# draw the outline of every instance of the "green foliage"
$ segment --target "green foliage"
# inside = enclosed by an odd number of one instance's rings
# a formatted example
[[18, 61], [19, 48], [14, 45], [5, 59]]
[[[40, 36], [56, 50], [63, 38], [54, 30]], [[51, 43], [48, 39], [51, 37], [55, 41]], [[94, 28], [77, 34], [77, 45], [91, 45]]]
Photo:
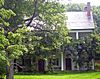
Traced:
[[23, 55], [23, 51], [24, 53], [28, 51], [26, 47], [23, 45], [11, 45], [7, 47], [7, 50], [6, 50], [9, 55], [8, 59], [9, 57], [9, 60], [12, 60], [16, 58], [16, 59], [20, 57], [19, 56]]
[[0, 24], [5, 24], [3, 25], [9, 26], [9, 23], [4, 20], [9, 19], [11, 18], [9, 17], [15, 16], [15, 13], [11, 10], [6, 10], [3, 8], [1, 8], [0, 11], [0, 16], [1, 16], [0, 20]]
[[4, 78], [4, 76], [6, 73], [6, 62], [5, 62], [1, 60], [0, 61], [0, 78]]
[[68, 10], [66, 11], [78, 11], [76, 12], [80, 11], [83, 11], [84, 9], [85, 4], [68, 4], [66, 9]]
[[9, 32], [8, 34], [8, 38], [11, 44], [18, 44], [22, 43], [22, 35], [19, 33], [15, 33]]
[[0, 6], [1, 8], [4, 4], [4, 0], [0, 0]]
[[92, 33], [91, 38], [95, 39], [96, 45], [94, 46], [95, 50], [96, 53], [100, 54], [100, 34], [93, 34]]
[[[23, 34], [15, 32], [16, 33], [10, 32], [9, 33], [9, 28], [11, 27], [6, 27], [4, 26], [9, 26], [9, 24], [8, 20], [13, 16], [15, 16], [15, 14], [12, 10], [8, 9], [10, 10], [7, 10], [3, 8], [0, 8], [0, 23], [1, 27], [0, 25], [0, 76], [3, 75], [5, 75], [6, 71], [6, 66], [10, 66], [11, 65], [11, 61], [12, 61], [16, 58], [20, 58], [18, 57], [24, 54], [22, 53], [26, 53], [28, 51], [26, 47], [24, 47], [26, 46], [22, 44]], [[0, 6], [1, 7], [1, 5], [5, 4], [2, 2], [4, 0], [0, 0]], [[8, 69], [8, 73], [12, 73], [9, 71]]]
[[[0, 57], [1, 59], [6, 61], [6, 59], [9, 63], [9, 59], [11, 61], [12, 60], [19, 57], [21, 54], [22, 56], [24, 51], [24, 53], [28, 51], [26, 47], [24, 47], [26, 46], [22, 44], [22, 42], [23, 36], [19, 33], [15, 33], [9, 32], [8, 35], [7, 39], [3, 32], [5, 31], [3, 30], [1, 30], [0, 33]], [[8, 56], [5, 55], [8, 54]]]
[[[28, 54], [32, 54], [36, 56], [38, 56], [38, 58], [42, 56], [43, 58], [45, 57], [49, 57], [47, 56], [52, 55], [52, 51], [55, 55], [55, 52], [58, 53], [57, 51], [61, 52], [60, 53], [64, 50], [60, 48], [62, 47], [61, 46], [70, 42], [70, 39], [67, 32], [68, 32], [67, 28], [65, 27], [66, 25], [65, 21], [66, 17], [63, 13], [65, 12], [65, 6], [54, 1], [46, 2], [42, 1], [44, 0], [39, 0], [38, 3], [37, 13], [38, 17], [35, 19], [38, 20], [40, 22], [44, 23], [43, 25], [39, 25], [42, 27], [42, 32], [41, 30], [33, 31], [28, 30], [27, 27], [23, 27], [23, 26], [24, 25], [20, 26], [24, 28], [18, 28], [21, 27], [17, 25], [24, 23], [22, 22], [25, 20], [23, 20], [25, 16], [28, 17], [32, 15], [35, 10], [35, 7], [32, 5], [35, 5], [34, 2], [35, 4], [34, 0], [5, 0], [5, 2], [3, 8], [3, 9], [0, 9], [1, 17], [2, 15], [1, 21], [1, 25], [2, 23], [4, 24], [11, 27], [4, 28], [6, 27], [1, 27], [5, 30], [1, 30], [0, 33], [0, 53], [1, 59], [7, 62], [7, 66], [8, 65], [12, 64], [10, 62], [13, 60], [18, 58], [24, 54], [26, 55], [26, 52], [28, 52]], [[8, 10], [5, 10], [4, 8], [8, 9]], [[12, 10], [14, 11], [14, 13], [11, 11]], [[15, 15], [16, 12], [16, 17]], [[13, 18], [12, 16], [13, 14]]]
[[[62, 13], [65, 12], [65, 6], [55, 2], [57, 2], [51, 1], [51, 2], [44, 2], [44, 3], [42, 2], [42, 5], [40, 1], [39, 4], [40, 5], [38, 9], [38, 13], [39, 13], [39, 15], [41, 18], [40, 19], [42, 19], [42, 21], [44, 21], [47, 25], [46, 26], [46, 28], [49, 27], [49, 29], [51, 28], [52, 30], [55, 27], [59, 24], [59, 27], [61, 24], [63, 24], [64, 21], [61, 21], [65, 19], [64, 15]], [[42, 0], [41, 0], [42, 1]], [[50, 26], [50, 27], [49, 26]]]
[[18, 1], [14, 0], [5, 0], [4, 7], [3, 5], [4, 8], [13, 10], [13, 12], [17, 15], [13, 17], [8, 20], [8, 21], [10, 24], [10, 26], [15, 28], [16, 26], [23, 23], [24, 21], [24, 17], [27, 16], [29, 17], [32, 13], [33, 15], [34, 7], [33, 6], [34, 0], [16, 0]]
[[9, 45], [10, 44], [8, 40], [4, 34], [4, 29], [1, 29], [0, 32], [0, 48], [4, 49], [4, 47]]
[[96, 24], [97, 27], [100, 27], [100, 6], [94, 6], [93, 9], [93, 14], [94, 20]]
[[6, 10], [3, 8], [1, 9], [0, 10], [0, 14], [3, 19], [10, 19], [11, 16], [16, 14], [11, 10]]

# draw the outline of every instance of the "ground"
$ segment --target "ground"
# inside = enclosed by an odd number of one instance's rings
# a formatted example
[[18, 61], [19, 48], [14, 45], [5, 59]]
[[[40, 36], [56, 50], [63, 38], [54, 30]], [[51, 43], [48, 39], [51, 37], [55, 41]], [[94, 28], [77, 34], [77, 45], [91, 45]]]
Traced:
[[91, 71], [93, 72], [68, 72], [60, 73], [46, 74], [42, 74], [28, 75], [17, 75], [13, 76], [16, 78], [14, 79], [100, 79], [100, 72], [95, 72]]

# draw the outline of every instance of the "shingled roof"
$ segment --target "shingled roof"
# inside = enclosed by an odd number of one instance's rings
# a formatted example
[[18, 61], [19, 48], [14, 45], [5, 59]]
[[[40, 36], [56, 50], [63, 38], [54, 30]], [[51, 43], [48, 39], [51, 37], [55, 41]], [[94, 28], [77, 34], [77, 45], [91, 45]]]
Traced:
[[79, 29], [85, 29], [89, 30], [90, 29], [94, 29], [95, 28], [94, 25], [92, 13], [91, 11], [91, 16], [89, 17], [87, 16], [87, 12], [66, 12], [66, 14], [68, 18], [66, 22], [67, 24], [67, 28], [72, 30], [76, 29], [74, 30]]

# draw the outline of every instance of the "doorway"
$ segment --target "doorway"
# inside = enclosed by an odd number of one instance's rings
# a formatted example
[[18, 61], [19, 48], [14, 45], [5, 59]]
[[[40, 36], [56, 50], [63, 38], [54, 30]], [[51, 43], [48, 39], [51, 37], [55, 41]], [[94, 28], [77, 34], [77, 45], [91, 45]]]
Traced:
[[72, 70], [72, 67], [71, 58], [67, 58], [65, 59], [66, 65], [66, 70]]
[[38, 61], [38, 71], [40, 72], [44, 72], [45, 70], [45, 60], [41, 59], [39, 60]]

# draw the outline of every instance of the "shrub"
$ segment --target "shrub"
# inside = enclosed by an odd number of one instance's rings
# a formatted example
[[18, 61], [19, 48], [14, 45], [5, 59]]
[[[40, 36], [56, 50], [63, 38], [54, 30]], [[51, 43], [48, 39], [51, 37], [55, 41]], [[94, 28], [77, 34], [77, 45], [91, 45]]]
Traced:
[[3, 79], [6, 73], [6, 65], [4, 61], [0, 61], [0, 79]]

